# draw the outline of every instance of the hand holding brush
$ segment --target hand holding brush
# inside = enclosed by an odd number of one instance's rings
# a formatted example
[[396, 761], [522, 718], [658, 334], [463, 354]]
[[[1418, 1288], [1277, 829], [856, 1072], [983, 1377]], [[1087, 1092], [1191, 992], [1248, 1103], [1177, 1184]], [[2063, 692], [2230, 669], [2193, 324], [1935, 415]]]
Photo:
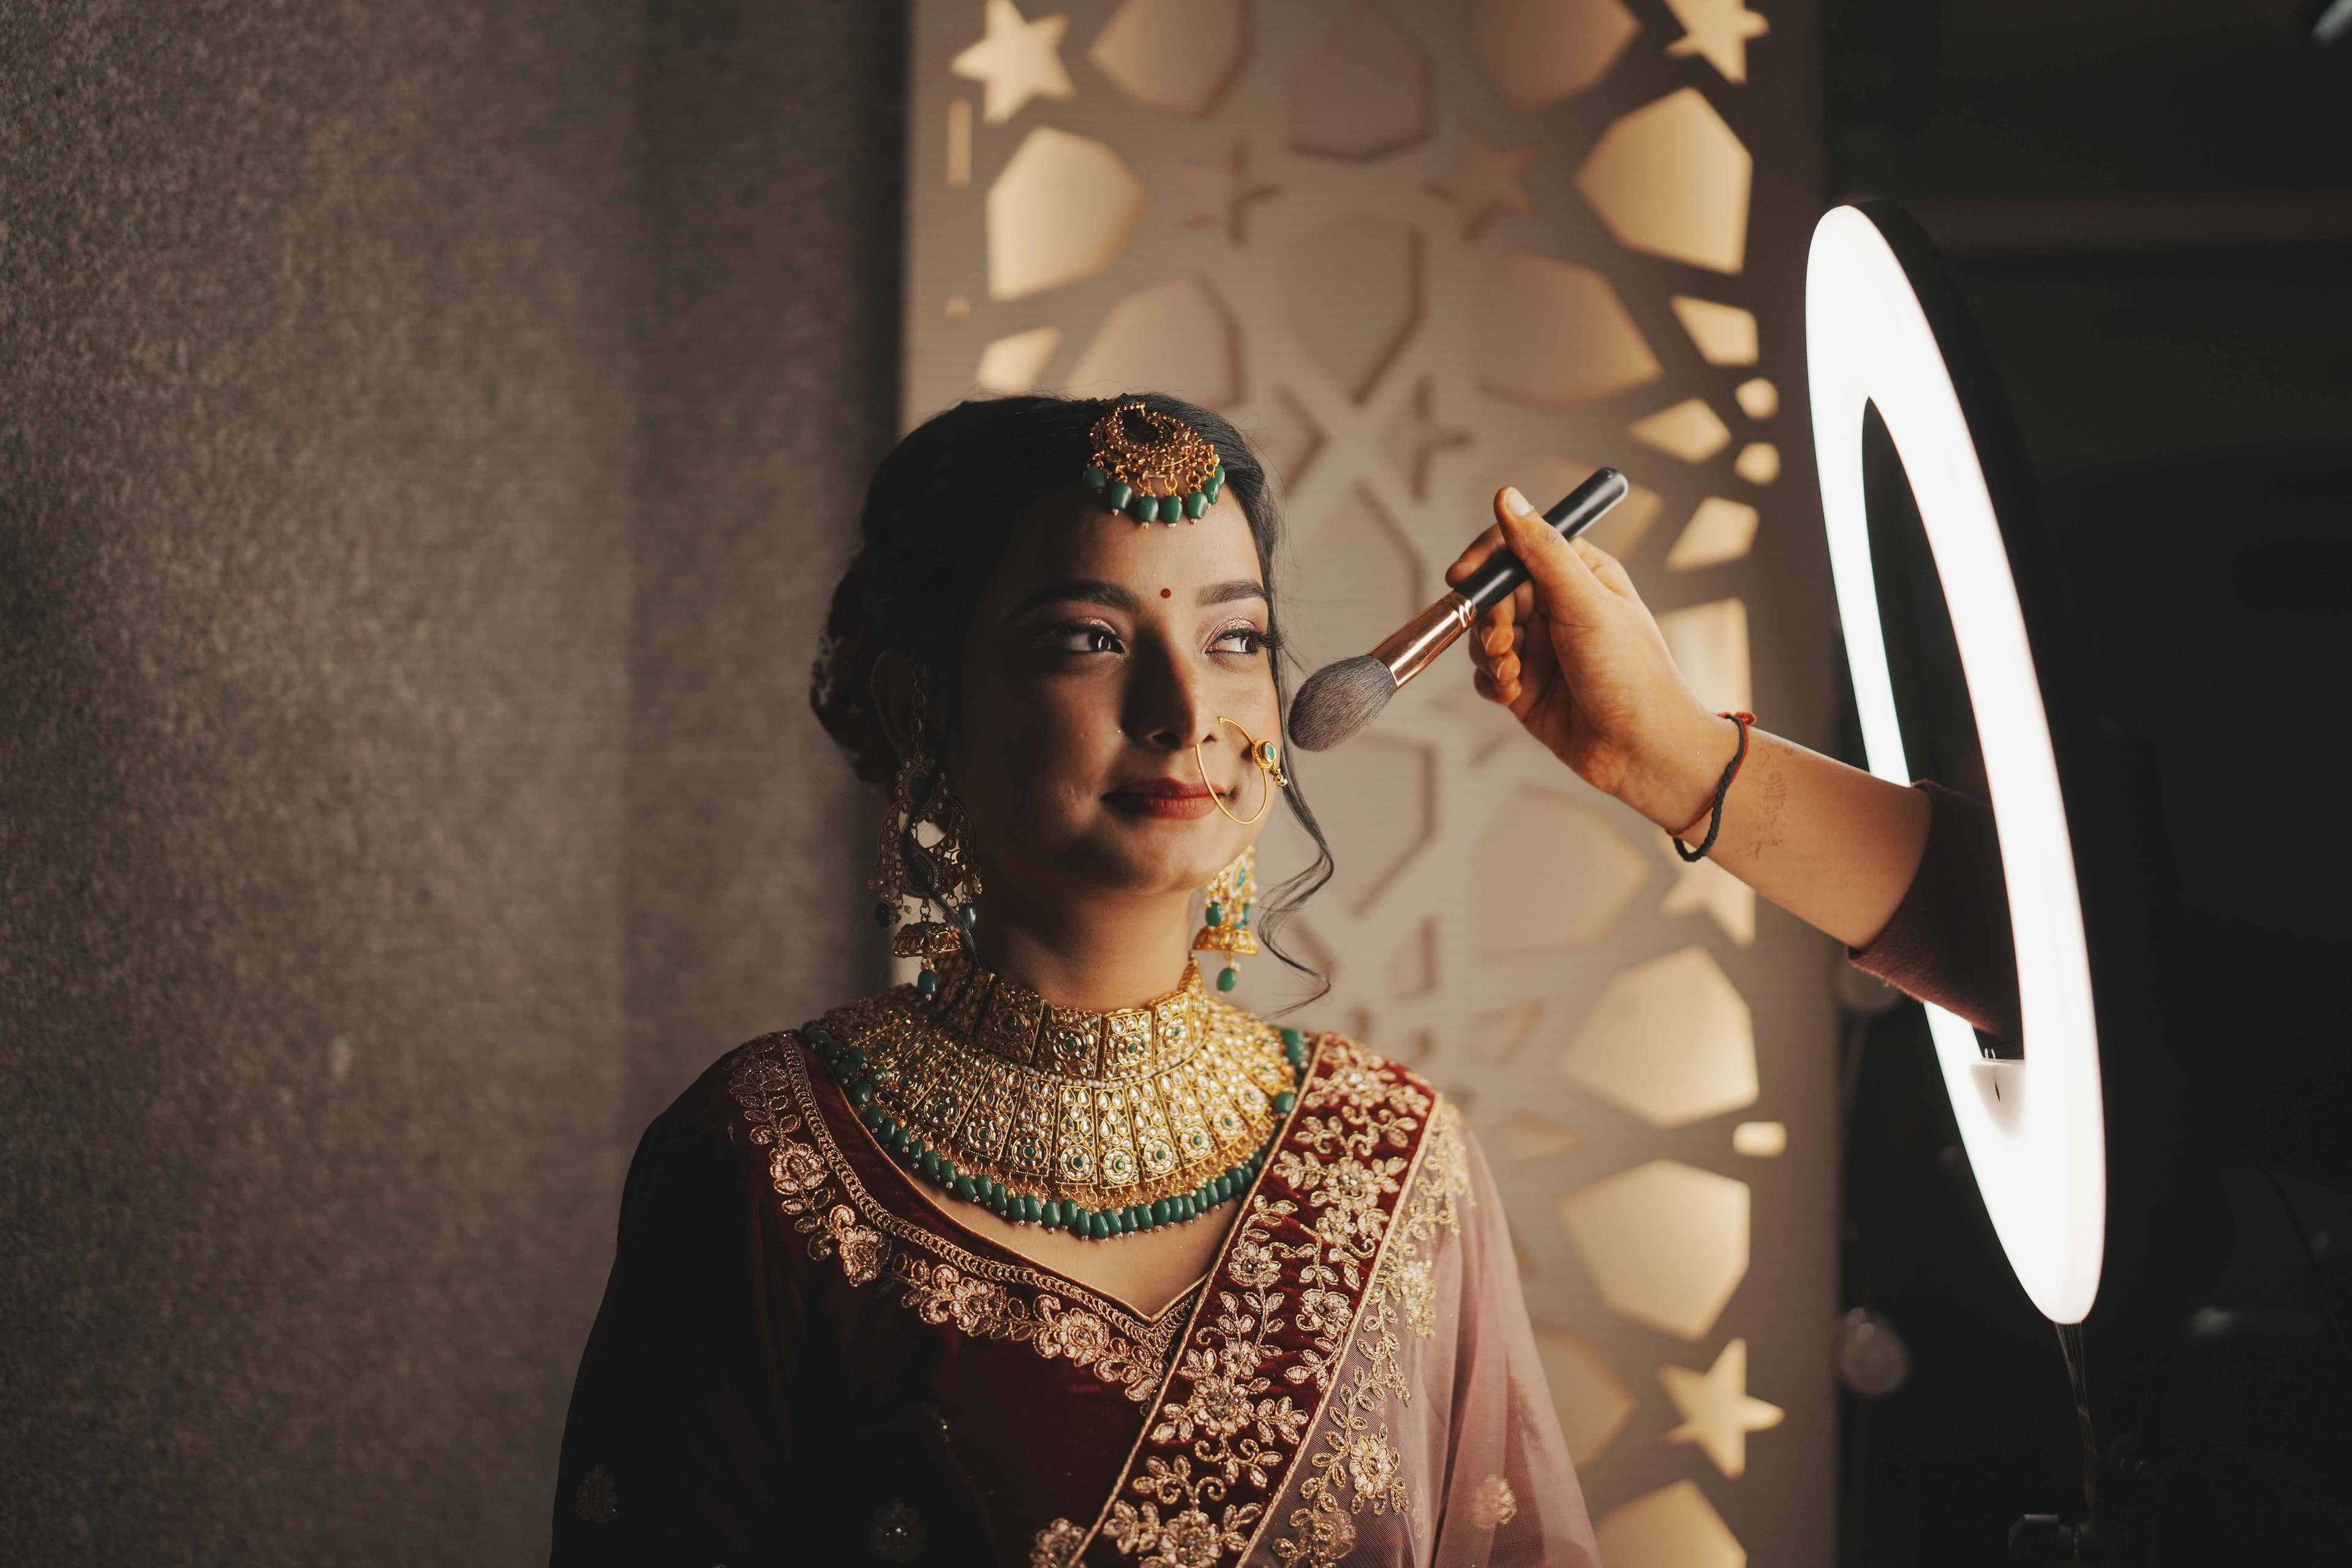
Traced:
[[1586, 539], [1562, 540], [1516, 489], [1505, 489], [1495, 502], [1498, 522], [1475, 541], [1445, 573], [1449, 584], [1471, 580], [1506, 547], [1526, 566], [1527, 579], [1480, 614], [1469, 636], [1478, 692], [1505, 708], [1577, 774], [1672, 833], [1705, 812], [1737, 738], [1732, 727], [1701, 704], [1675, 665], [1656, 623], [1621, 563]]
[[[1672, 835], [1705, 820], [1741, 736], [1738, 726], [1706, 710], [1675, 665], [1656, 622], [1621, 563], [1586, 540], [1565, 541], [1513, 489], [1496, 498], [1497, 524], [1474, 542], [1445, 574], [1450, 584], [1475, 581], [1505, 549], [1524, 564], [1525, 580], [1480, 612], [1468, 636], [1477, 690], [1506, 709], [1577, 774]], [[1929, 814], [1926, 794], [1885, 781], [1750, 725], [1744, 767], [1726, 795], [1720, 837], [1709, 858], [1782, 908], [1853, 947], [1871, 942], [1905, 895], [1924, 849]]]
[[[1485, 612], [1527, 581], [1527, 570], [1514, 553], [1491, 552], [1478, 567], [1368, 654], [1344, 659], [1318, 670], [1303, 684], [1291, 709], [1287, 729], [1296, 746], [1309, 752], [1324, 751], [1349, 739], [1371, 721], [1402, 688], [1432, 665]], [[1604, 467], [1562, 499], [1540, 521], [1563, 540], [1577, 537], [1625, 498], [1631, 486], [1620, 472]]]

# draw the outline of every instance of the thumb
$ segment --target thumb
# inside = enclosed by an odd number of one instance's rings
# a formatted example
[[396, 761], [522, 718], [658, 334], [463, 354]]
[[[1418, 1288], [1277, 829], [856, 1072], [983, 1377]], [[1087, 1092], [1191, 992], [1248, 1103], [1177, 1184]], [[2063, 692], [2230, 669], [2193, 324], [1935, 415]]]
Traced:
[[1566, 541], [1513, 488], [1498, 499], [1497, 514], [1502, 523], [1506, 542], [1527, 569], [1551, 616], [1581, 624], [1595, 619], [1606, 607], [1601, 603], [1612, 594], [1580, 553]]

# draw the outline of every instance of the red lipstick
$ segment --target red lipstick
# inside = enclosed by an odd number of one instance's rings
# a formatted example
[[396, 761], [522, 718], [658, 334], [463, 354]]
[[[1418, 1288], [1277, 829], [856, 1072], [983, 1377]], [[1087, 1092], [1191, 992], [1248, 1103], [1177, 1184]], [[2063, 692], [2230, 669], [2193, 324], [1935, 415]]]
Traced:
[[1107, 793], [1102, 798], [1115, 808], [1139, 816], [1172, 820], [1192, 820], [1205, 816], [1215, 809], [1214, 796], [1200, 783], [1163, 778], [1138, 782]]

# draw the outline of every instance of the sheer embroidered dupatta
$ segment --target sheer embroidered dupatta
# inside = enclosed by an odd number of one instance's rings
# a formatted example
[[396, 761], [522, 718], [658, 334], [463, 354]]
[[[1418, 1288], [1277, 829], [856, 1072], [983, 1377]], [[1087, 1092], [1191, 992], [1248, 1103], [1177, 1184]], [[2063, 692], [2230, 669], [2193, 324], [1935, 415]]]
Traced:
[[1492, 1174], [1457, 1110], [1412, 1075], [1339, 1037], [1325, 1037], [1274, 1159], [1245, 1203], [1115, 1492], [1091, 1527], [1057, 1519], [1037, 1536], [1032, 1568], [1329, 1568], [1344, 1560], [1422, 1568], [1598, 1568], [1592, 1531], [1540, 1368]]

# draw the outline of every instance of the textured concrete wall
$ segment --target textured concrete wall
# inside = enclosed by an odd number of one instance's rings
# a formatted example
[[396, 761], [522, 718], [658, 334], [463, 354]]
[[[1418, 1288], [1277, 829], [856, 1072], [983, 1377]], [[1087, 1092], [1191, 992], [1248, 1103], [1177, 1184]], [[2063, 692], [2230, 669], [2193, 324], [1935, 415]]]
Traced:
[[719, 1049], [860, 979], [835, 915], [856, 890], [818, 886], [860, 831], [798, 715], [818, 564], [837, 556], [856, 486], [889, 425], [868, 318], [823, 298], [858, 272], [874, 205], [835, 211], [873, 125], [861, 64], [798, 69], [785, 31], [796, 17], [838, 32], [859, 6], [706, 7], [683, 17], [604, 0], [114, 6], [18, 2], [0, 8], [0, 1561], [30, 1563], [489, 1563], [542, 1554], [556, 1432], [609, 1254], [620, 1167], [645, 1116]]
[[621, 1125], [630, 1140], [715, 1054], [756, 1032], [800, 1023], [880, 977], [879, 948], [858, 888], [869, 871], [878, 805], [865, 797], [807, 709], [807, 679], [828, 596], [854, 545], [854, 522], [871, 468], [896, 433], [904, 23], [896, 5], [659, 0], [650, 7], [643, 105], [650, 268], [644, 349], [646, 481], [638, 529], [635, 718], [628, 771], [628, 1073]]

